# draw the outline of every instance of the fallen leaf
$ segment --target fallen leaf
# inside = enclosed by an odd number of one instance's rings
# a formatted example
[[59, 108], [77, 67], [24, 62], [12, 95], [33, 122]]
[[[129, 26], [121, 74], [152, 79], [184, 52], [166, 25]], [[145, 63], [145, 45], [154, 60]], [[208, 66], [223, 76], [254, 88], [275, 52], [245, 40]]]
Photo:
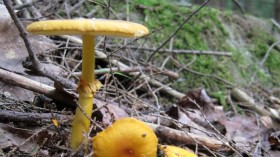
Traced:
[[94, 99], [95, 105], [96, 103], [97, 108], [100, 108], [100, 111], [102, 115], [102, 120], [103, 124], [108, 125], [109, 125], [115, 120], [126, 117], [129, 117], [127, 113], [121, 108], [119, 107], [117, 103], [110, 101], [105, 102], [97, 99]]
[[210, 123], [215, 126], [218, 130], [222, 132], [224, 128], [219, 122], [219, 120], [224, 119], [226, 119], [226, 117], [223, 110], [213, 104], [205, 89], [196, 89], [194, 90], [189, 92], [177, 103], [180, 108], [185, 110], [184, 113], [186, 113], [189, 118], [194, 122], [200, 126], [204, 127], [204, 128], [212, 130], [213, 128], [208, 124]]
[[251, 116], [248, 116], [236, 115], [227, 119], [220, 120], [220, 123], [224, 125], [226, 130], [226, 132], [225, 136], [226, 136], [228, 140], [236, 142], [236, 146], [243, 148], [243, 149], [248, 151], [252, 151], [256, 145], [257, 142], [263, 142], [267, 141], [265, 138], [267, 130], [266, 128], [261, 125], [257, 126], [255, 117]]
[[63, 136], [46, 129], [36, 131], [25, 129], [19, 128], [9, 125], [0, 123], [0, 149], [3, 149], [16, 146], [16, 148], [17, 146], [19, 151], [24, 152], [33, 156], [37, 156], [35, 155], [38, 154], [40, 149], [43, 144], [48, 146], [52, 146], [60, 141], [60, 145], [65, 145], [66, 138]]
[[[212, 107], [211, 103], [212, 105], [211, 99], [208, 95], [205, 89], [199, 89], [201, 88], [197, 89], [196, 89], [187, 93], [178, 103], [179, 106], [185, 108], [191, 108], [196, 109], [208, 107]], [[193, 102], [194, 101], [196, 102], [196, 104]], [[197, 106], [198, 104], [199, 106], [199, 107]], [[193, 101], [191, 101], [192, 99]]]

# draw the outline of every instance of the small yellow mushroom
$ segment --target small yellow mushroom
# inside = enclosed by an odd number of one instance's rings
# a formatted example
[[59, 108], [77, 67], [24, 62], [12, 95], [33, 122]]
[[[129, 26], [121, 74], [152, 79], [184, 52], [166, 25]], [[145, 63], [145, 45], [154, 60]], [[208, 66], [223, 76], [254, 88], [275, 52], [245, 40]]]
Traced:
[[93, 145], [94, 157], [156, 157], [158, 140], [153, 130], [144, 123], [134, 118], [123, 118], [115, 122], [105, 130], [97, 134], [93, 139]]

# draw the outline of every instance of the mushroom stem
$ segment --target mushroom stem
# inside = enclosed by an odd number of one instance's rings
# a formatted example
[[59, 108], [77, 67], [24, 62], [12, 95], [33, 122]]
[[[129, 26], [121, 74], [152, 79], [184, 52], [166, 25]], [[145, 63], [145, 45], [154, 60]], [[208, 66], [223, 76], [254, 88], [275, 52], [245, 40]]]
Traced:
[[81, 79], [82, 79], [86, 82], [90, 83], [94, 81], [95, 77], [94, 75], [95, 63], [95, 37], [91, 35], [83, 35], [82, 38], [83, 39], [82, 52], [83, 53], [82, 56], [83, 56], [82, 61], [83, 59], [82, 66], [82, 75]]
[[[88, 133], [90, 125], [90, 121], [88, 117], [90, 118], [92, 114], [93, 104], [93, 96], [97, 89], [96, 89], [94, 72], [95, 66], [95, 54], [94, 50], [95, 42], [95, 37], [91, 35], [83, 35], [82, 37], [83, 41], [82, 56], [83, 56], [82, 69], [82, 74], [81, 79], [78, 86], [79, 100], [78, 102], [81, 108], [81, 109], [77, 107], [76, 112], [72, 125], [71, 138], [70, 142], [73, 149], [77, 149], [82, 142], [83, 142], [85, 138], [84, 135]], [[87, 117], [83, 114], [87, 114]], [[82, 109], [84, 113], [81, 110]]]

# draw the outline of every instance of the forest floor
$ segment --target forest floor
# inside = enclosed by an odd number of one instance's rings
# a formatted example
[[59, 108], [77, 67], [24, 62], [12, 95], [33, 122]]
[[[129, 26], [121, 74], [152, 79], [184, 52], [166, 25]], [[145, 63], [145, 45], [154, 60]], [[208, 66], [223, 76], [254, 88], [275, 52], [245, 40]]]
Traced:
[[[106, 37], [97, 37], [96, 42], [96, 78], [104, 85], [96, 94], [94, 100], [95, 107], [92, 117], [91, 131], [87, 136], [91, 147], [91, 138], [118, 119], [126, 117], [134, 117], [144, 122], [152, 128], [158, 137], [160, 144], [174, 145], [192, 150], [198, 156], [279, 156], [280, 152], [280, 31], [279, 24], [273, 20], [257, 18], [249, 15], [238, 14], [227, 11], [222, 12], [216, 9], [200, 6], [187, 6], [176, 4], [172, 4], [159, 0], [144, 1], [140, 0], [128, 1], [113, 0], [110, 4], [98, 1], [72, 0], [67, 1], [29, 2], [18, 0], [13, 3], [15, 17], [11, 17], [4, 4], [0, 3], [0, 152], [0, 156], [90, 156], [95, 152], [91, 148], [86, 152], [81, 148], [74, 151], [69, 148], [69, 138], [71, 130], [71, 125], [77, 102], [77, 93], [76, 89], [81, 73], [81, 46], [82, 42], [80, 36], [68, 36], [64, 35], [50, 36], [26, 35], [20, 36], [19, 30], [23, 30], [33, 21], [52, 19], [96, 18], [125, 20], [140, 23], [150, 28], [150, 34], [142, 38], [136, 39], [129, 39]], [[31, 56], [39, 59], [39, 68], [35, 63]], [[27, 39], [31, 44], [26, 44], [21, 38]], [[23, 24], [22, 28], [16, 27], [19, 23]], [[162, 152], [158, 151], [158, 156], [163, 156]], [[32, 51], [27, 47], [32, 47]]]

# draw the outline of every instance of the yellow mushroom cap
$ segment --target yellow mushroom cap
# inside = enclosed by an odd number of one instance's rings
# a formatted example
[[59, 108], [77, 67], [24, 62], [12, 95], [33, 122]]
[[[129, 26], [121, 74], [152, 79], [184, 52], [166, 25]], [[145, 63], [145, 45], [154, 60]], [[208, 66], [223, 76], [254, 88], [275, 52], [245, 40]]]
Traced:
[[131, 22], [119, 20], [96, 19], [72, 19], [70, 20], [51, 20], [35, 22], [27, 26], [27, 31], [33, 33], [33, 34], [48, 35], [94, 35], [128, 37], [138, 37], [149, 34], [149, 30], [144, 26], [143, 25]]
[[196, 153], [195, 155], [191, 150], [186, 150], [179, 147], [166, 145], [161, 145], [160, 148], [164, 153], [165, 156], [163, 157], [197, 157]]
[[134, 118], [124, 118], [119, 120], [118, 120], [102, 132], [97, 134], [93, 139], [93, 145], [94, 157], [156, 157], [158, 139], [152, 129], [145, 124], [145, 123], [138, 120]]

